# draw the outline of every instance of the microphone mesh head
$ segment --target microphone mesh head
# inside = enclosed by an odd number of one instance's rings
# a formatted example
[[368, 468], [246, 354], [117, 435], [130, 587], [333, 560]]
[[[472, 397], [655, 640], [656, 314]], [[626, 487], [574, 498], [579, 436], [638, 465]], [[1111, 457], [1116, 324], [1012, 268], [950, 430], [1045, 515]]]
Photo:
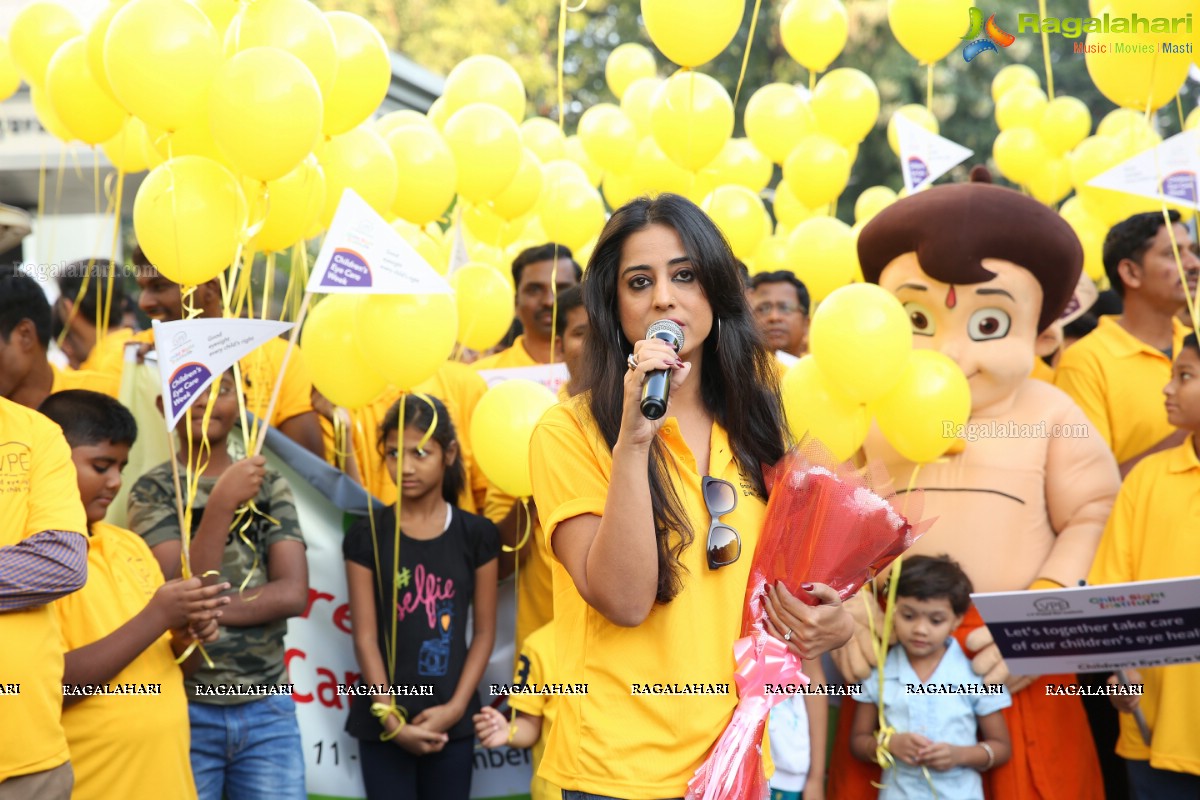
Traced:
[[658, 333], [668, 333], [675, 339], [671, 343], [677, 352], [681, 349], [684, 343], [684, 334], [682, 328], [676, 323], [670, 320], [665, 319], [656, 321], [648, 328], [646, 339], [654, 338]]

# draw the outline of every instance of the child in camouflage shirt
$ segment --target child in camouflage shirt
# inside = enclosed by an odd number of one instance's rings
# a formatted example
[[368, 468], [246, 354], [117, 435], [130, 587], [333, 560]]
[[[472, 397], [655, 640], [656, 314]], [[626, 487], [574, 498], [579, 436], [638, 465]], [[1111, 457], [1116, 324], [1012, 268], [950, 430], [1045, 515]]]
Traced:
[[[191, 567], [196, 576], [215, 570], [235, 588], [221, 618], [221, 639], [206, 648], [214, 667], [204, 666], [187, 680], [191, 734], [190, 757], [200, 800], [259, 800], [266, 798], [305, 800], [304, 761], [294, 703], [286, 686], [283, 643], [287, 618], [304, 612], [308, 591], [307, 561], [291, 490], [283, 476], [266, 468], [262, 455], [234, 461], [227, 444], [239, 414], [233, 373], [224, 373], [214, 385], [215, 397], [207, 427], [203, 423], [208, 392], [197, 401], [177, 427], [181, 479], [188, 452], [198, 453], [205, 437], [210, 448], [192, 508]], [[129, 502], [129, 526], [146, 540], [168, 580], [180, 574], [182, 548], [171, 463], [164, 463], [144, 474], [133, 487]]]

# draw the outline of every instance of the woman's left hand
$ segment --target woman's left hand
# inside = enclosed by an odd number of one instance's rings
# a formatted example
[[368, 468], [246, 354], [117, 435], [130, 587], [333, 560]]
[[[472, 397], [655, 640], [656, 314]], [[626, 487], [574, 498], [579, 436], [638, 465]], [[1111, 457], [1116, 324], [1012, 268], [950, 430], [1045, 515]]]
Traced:
[[433, 731], [444, 733], [463, 717], [463, 711], [452, 704], [444, 704], [428, 708], [421, 712], [413, 719], [412, 723]]
[[850, 639], [854, 629], [854, 620], [843, 607], [838, 593], [827, 585], [819, 583], [801, 585], [801, 589], [813, 597], [819, 604], [809, 605], [792, 594], [781, 581], [767, 589], [763, 604], [767, 612], [766, 629], [769, 634], [788, 643], [790, 651], [804, 660], [813, 659], [828, 651], [840, 647]]

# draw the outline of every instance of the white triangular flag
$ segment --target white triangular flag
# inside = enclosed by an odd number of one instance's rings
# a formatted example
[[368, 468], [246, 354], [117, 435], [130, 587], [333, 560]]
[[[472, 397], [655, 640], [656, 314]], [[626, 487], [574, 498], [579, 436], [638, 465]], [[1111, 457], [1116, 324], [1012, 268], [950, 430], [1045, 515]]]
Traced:
[[448, 294], [452, 291], [446, 280], [435, 270], [367, 203], [351, 189], [345, 189], [311, 273], [306, 289], [309, 293], [416, 294]]
[[895, 118], [904, 185], [910, 194], [922, 189], [971, 156], [973, 151], [959, 144], [931, 132], [900, 114]]
[[1088, 185], [1157, 200], [1165, 200], [1172, 204], [1200, 210], [1200, 129], [1193, 129], [1173, 136], [1154, 147], [1137, 154], [1088, 181]]
[[245, 356], [266, 342], [291, 328], [294, 323], [269, 320], [223, 318], [183, 320], [163, 323], [153, 320], [155, 347], [161, 380], [164, 411], [168, 430], [173, 430], [179, 420], [197, 398], [223, 373]]

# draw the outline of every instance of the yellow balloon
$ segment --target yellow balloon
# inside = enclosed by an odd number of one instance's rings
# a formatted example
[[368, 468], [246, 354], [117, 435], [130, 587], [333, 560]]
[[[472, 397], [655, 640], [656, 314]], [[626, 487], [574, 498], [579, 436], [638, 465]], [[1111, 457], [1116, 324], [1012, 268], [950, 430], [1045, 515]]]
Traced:
[[[165, 160], [182, 155], [198, 155], [218, 162], [232, 170], [225, 155], [217, 146], [213, 134], [207, 105], [196, 119], [170, 133], [147, 123], [147, 132], [149, 140], [161, 159]], [[158, 166], [152, 162], [150, 166]]]
[[620, 108], [634, 125], [639, 140], [651, 135], [650, 114], [654, 99], [660, 86], [665, 82], [661, 78], [639, 78], [628, 86], [621, 99]]
[[734, 109], [728, 93], [715, 79], [701, 73], [687, 71], [671, 76], [659, 90], [651, 111], [651, 127], [653, 136], [660, 149], [676, 164], [693, 172], [699, 170], [713, 160], [731, 136], [734, 128]]
[[1102, 258], [1103, 243], [1107, 234], [1108, 226], [1090, 214], [1080, 196], [1075, 196], [1064, 202], [1059, 210], [1060, 215], [1073, 229], [1080, 241], [1084, 252], [1084, 272], [1094, 281], [1099, 281], [1105, 274]]
[[[232, 21], [236, 15], [241, 5], [239, 0], [191, 0], [205, 15], [209, 20], [222, 41]], [[118, 3], [124, 0], [113, 0]]]
[[521, 139], [517, 126], [505, 112], [493, 105], [475, 103], [457, 110], [446, 124], [444, 131], [446, 141], [455, 159], [458, 169], [457, 192], [472, 203], [483, 203], [498, 195], [514, 178], [520, 166], [522, 155]]
[[1122, 147], [1132, 148], [1135, 153], [1158, 144], [1162, 139], [1155, 131], [1142, 112], [1131, 109], [1117, 109], [1108, 113], [1100, 122], [1097, 127], [1096, 135], [1120, 141]]
[[12, 59], [7, 40], [0, 36], [0, 102], [9, 98], [19, 89], [21, 82], [21, 75]]
[[377, 133], [386, 138], [389, 133], [400, 128], [415, 126], [424, 127], [435, 131], [440, 130], [426, 115], [411, 109], [404, 109], [390, 112], [375, 120], [373, 124]]
[[[583, 170], [587, 183], [594, 187], [598, 187], [603, 179], [604, 171], [598, 164], [589, 157], [578, 135], [567, 137], [565, 142], [566, 160], [572, 162]], [[550, 168], [552, 162], [546, 164], [546, 168]]]
[[564, 134], [557, 123], [544, 117], [532, 117], [520, 123], [519, 130], [523, 146], [537, 156], [542, 163], [549, 163], [566, 157], [565, 140]]
[[745, 262], [754, 255], [759, 244], [767, 236], [767, 228], [764, 224], [766, 211], [757, 193], [743, 186], [720, 186], [703, 200], [701, 207], [723, 232], [735, 256]]
[[391, 210], [403, 219], [418, 225], [423, 225], [442, 217], [453, 200], [456, 192], [457, 168], [453, 154], [439, 132], [431, 126], [411, 125], [393, 130], [384, 137], [397, 166], [398, 184]]
[[470, 427], [470, 440], [475, 460], [489, 481], [510, 497], [524, 498], [533, 496], [529, 463], [530, 444], [534, 429], [544, 413], [557, 402], [550, 390], [538, 383], [521, 379], [503, 381], [489, 389], [479, 401], [472, 416]]
[[773, 208], [774, 214], [778, 222], [789, 229], [793, 228], [801, 222], [814, 216], [815, 211], [804, 204], [796, 197], [787, 181], [783, 179], [776, 186], [774, 195]]
[[58, 118], [77, 139], [93, 145], [106, 141], [118, 133], [129, 114], [103, 91], [91, 73], [87, 58], [85, 37], [79, 36], [61, 45], [49, 63], [45, 81], [46, 92]]
[[878, 185], [866, 188], [859, 196], [855, 203], [854, 211], [856, 224], [865, 223], [882, 210], [893, 203], [898, 199], [895, 191], [886, 186]]
[[187, 0], [132, 0], [119, 10], [111, 20], [104, 42], [104, 63], [113, 92], [124, 107], [149, 125], [171, 132], [197, 122], [207, 115], [207, 93], [223, 59], [220, 42], [208, 18]]
[[346, 188], [352, 189], [381, 216], [387, 216], [391, 210], [397, 192], [398, 176], [396, 162], [388, 145], [369, 125], [364, 125], [325, 142], [315, 153], [325, 174], [326, 186], [326, 198], [321, 220], [322, 227], [328, 227]]
[[561, 243], [572, 249], [578, 248], [598, 234], [604, 225], [605, 219], [603, 202], [597, 190], [586, 182], [574, 180], [554, 181], [548, 179], [537, 204], [538, 213], [542, 226], [550, 240]]
[[247, 204], [236, 177], [219, 163], [197, 156], [182, 156], [170, 160], [152, 170], [138, 189], [133, 208], [134, 228], [138, 242], [152, 264], [168, 279], [182, 285], [198, 285], [214, 278], [233, 262], [247, 223]]
[[513, 295], [509, 283], [498, 269], [487, 264], [469, 263], [458, 268], [450, 277], [450, 283], [454, 290], [458, 314], [458, 342], [464, 346], [479, 351], [487, 350], [501, 341], [511, 326], [514, 316], [512, 299]]
[[897, 109], [889, 120], [887, 128], [887, 136], [889, 145], [893, 153], [899, 157], [900, 153], [898, 134], [895, 121], [897, 116], [902, 116], [934, 134], [939, 134], [939, 125], [935, 116], [924, 106], [917, 104], [908, 104]]
[[807, 99], [793, 85], [782, 83], [771, 83], [760, 88], [751, 96], [746, 106], [744, 121], [747, 136], [759, 151], [776, 164], [782, 164], [804, 136], [816, 130], [816, 118]]
[[329, 97], [334, 88], [338, 66], [338, 52], [333, 30], [326, 16], [309, 0], [255, 0], [243, 4], [229, 25], [224, 38], [224, 49], [226, 57], [254, 47], [274, 47], [287, 51], [297, 58], [310, 70], [320, 89], [322, 97]]
[[590, 178], [586, 170], [577, 163], [571, 160], [562, 160], [543, 165], [544, 185], [549, 186], [564, 182], [573, 181], [591, 185]]
[[810, 208], [821, 206], [836, 200], [848, 183], [852, 161], [846, 149], [833, 139], [822, 133], [806, 135], [783, 163], [783, 176], [797, 198], [806, 206]]
[[888, 0], [887, 10], [889, 24], [895, 37], [904, 49], [922, 64], [930, 64], [939, 60], [961, 45], [966, 21], [974, 0]]
[[343, 408], [356, 409], [366, 406], [387, 388], [387, 382], [361, 354], [356, 344], [356, 323], [365, 295], [333, 294], [325, 297], [313, 306], [307, 317], [300, 342], [306, 368], [316, 389], [334, 404]]
[[438, 236], [440, 230], [436, 225], [430, 226], [433, 230], [424, 229], [401, 219], [392, 223], [392, 228], [403, 237], [408, 244], [437, 272], [444, 276], [448, 272], [449, 264], [448, 253], [443, 243]]
[[993, 147], [993, 155], [997, 168], [1003, 176], [1014, 183], [1025, 186], [1029, 185], [1050, 156], [1037, 134], [1032, 128], [1022, 126], [1009, 128], [1000, 132], [995, 139]]
[[932, 350], [918, 350], [911, 353], [903, 375], [891, 390], [870, 405], [883, 435], [901, 456], [915, 463], [929, 463], [945, 454], [958, 437], [952, 433], [968, 422], [971, 406], [970, 389], [966, 378], [956, 363], [941, 352]]
[[683, 67], [696, 67], [713, 59], [725, 49], [738, 31], [745, 12], [745, 4], [739, 0], [641, 0], [641, 14], [647, 31], [652, 41], [667, 58]]
[[782, 270], [791, 270], [792, 266], [791, 257], [788, 248], [787, 237], [783, 236], [770, 235], [763, 238], [756, 249], [748, 264], [751, 274], [756, 274], [762, 272], [772, 272]]
[[462, 221], [467, 234], [480, 242], [495, 246], [499, 245], [505, 233], [506, 222], [486, 206], [468, 206], [463, 210]]
[[1047, 94], [1038, 87], [1019, 86], [1007, 92], [996, 102], [995, 113], [997, 124], [1001, 132], [1016, 127], [1026, 127], [1035, 129], [1040, 125], [1047, 106]]
[[12, 60], [22, 76], [32, 86], [44, 87], [47, 68], [52, 57], [61, 45], [83, 33], [83, 27], [73, 12], [59, 3], [48, 0], [37, 0], [22, 6], [13, 18], [8, 33], [8, 46]]
[[257, 204], [251, 214], [252, 224], [262, 219], [262, 226], [251, 242], [252, 249], [261, 252], [280, 252], [302, 240], [313, 226], [320, 223], [326, 199], [325, 176], [315, 156], [309, 155], [287, 174], [268, 183], [266, 197], [262, 198], [260, 187], [242, 185], [247, 195], [265, 201]]
[[[355, 341], [359, 353], [378, 375], [397, 388], [409, 391], [432, 376], [451, 354], [456, 338], [458, 323], [453, 294], [413, 295], [369, 294], [359, 305], [355, 318]], [[405, 342], [404, 346], [397, 346], [397, 342]]]
[[104, 60], [104, 41], [113, 18], [127, 0], [113, 0], [103, 8], [86, 33], [86, 46], [87, 62], [92, 76], [103, 92], [114, 102], [118, 102], [108, 78]]
[[1130, 146], [1122, 146], [1117, 138], [1097, 135], [1089, 137], [1079, 144], [1067, 157], [1069, 172], [1078, 196], [1086, 205], [1090, 213], [1108, 227], [1143, 209], [1149, 201], [1121, 192], [1087, 185], [1091, 179], [1115, 166], [1136, 153]]
[[833, 217], [816, 216], [798, 223], [789, 235], [788, 244], [790, 259], [794, 266], [793, 271], [806, 285], [813, 303], [819, 303], [838, 289], [854, 281], [858, 268], [856, 245], [850, 226]]
[[1085, 104], [1077, 98], [1064, 95], [1059, 95], [1047, 105], [1037, 129], [1040, 137], [1052, 154], [1061, 156], [1076, 146], [1087, 137], [1091, 129], [1091, 112]]
[[[1189, 34], [1181, 31], [1175, 34], [1155, 33], [1088, 33], [1086, 40], [1088, 50], [1085, 55], [1086, 66], [1094, 84], [1109, 100], [1121, 107], [1142, 111], [1147, 107], [1158, 109], [1173, 100], [1186, 79], [1194, 53], [1184, 52], [1163, 52], [1163, 44], [1186, 46], [1189, 41]], [[1182, 8], [1177, 0], [1139, 0], [1135, 3], [1112, 0], [1101, 13], [1128, 18], [1134, 12], [1144, 20], [1160, 17], [1173, 18]], [[1132, 49], [1118, 55], [1113, 51], [1118, 46]], [[1145, 52], [1138, 52], [1138, 48], [1145, 48]]]
[[824, 72], [841, 53], [846, 44], [848, 35], [848, 16], [844, 6], [840, 0], [790, 0], [783, 10], [780, 21], [780, 33], [784, 47], [793, 59], [812, 72]]
[[516, 174], [508, 186], [493, 199], [492, 206], [497, 215], [504, 220], [511, 221], [523, 216], [533, 209], [543, 189], [544, 183], [543, 170], [540, 160], [527, 148], [522, 148], [521, 162]]
[[635, 196], [644, 194], [652, 196], [669, 192], [685, 196], [689, 194], [694, 181], [693, 174], [679, 166], [666, 156], [651, 137], [646, 137], [639, 144], [630, 173], [633, 177], [635, 185]]
[[128, 116], [120, 131], [109, 140], [101, 144], [101, 148], [108, 159], [118, 170], [126, 174], [138, 173], [147, 169], [149, 165], [145, 151], [150, 146], [145, 124], [136, 117]]
[[213, 137], [219, 149], [236, 171], [264, 182], [280, 179], [297, 167], [319, 141], [322, 125], [322, 95], [313, 75], [298, 58], [286, 51], [273, 47], [255, 47], [238, 52], [221, 65], [213, 81], [209, 98], [210, 124]]
[[624, 172], [630, 167], [638, 140], [637, 132], [633, 124], [615, 104], [601, 103], [588, 108], [579, 119], [577, 136], [589, 158], [604, 171]]
[[809, 336], [810, 350], [831, 386], [856, 402], [869, 402], [882, 396], [894, 387], [905, 371], [912, 348], [912, 329], [906, 312], [895, 297], [875, 284], [859, 283], [837, 289], [821, 303], [813, 315]]
[[798, 441], [807, 435], [821, 442], [837, 460], [848, 460], [862, 445], [870, 426], [870, 418], [864, 405], [856, 403], [834, 389], [818, 366], [812, 354], [804, 356], [785, 373], [781, 386], [783, 405], [789, 426]]
[[628, 87], [638, 78], [651, 78], [656, 75], [657, 69], [654, 57], [646, 47], [636, 43], [623, 43], [615, 48], [609, 55], [605, 64], [605, 74], [607, 85], [619, 101]]
[[340, 134], [368, 120], [386, 96], [392, 75], [389, 53], [383, 38], [374, 26], [356, 14], [340, 11], [329, 11], [325, 16], [333, 32], [337, 51], [337, 66], [332, 87], [324, 97], [323, 131], [328, 136]]
[[427, 117], [430, 121], [438, 130], [443, 131], [450, 115], [447, 104], [443, 96], [436, 99], [431, 105], [427, 112]]
[[880, 95], [873, 80], [864, 73], [856, 69], [840, 68], [826, 73], [818, 82], [812, 95], [811, 106], [816, 117], [818, 128], [844, 146], [857, 146], [875, 126], [880, 112]]
[[773, 164], [746, 139], [731, 139], [714, 160], [698, 173], [692, 191], [702, 199], [719, 187], [729, 185], [743, 186], [757, 194], [766, 189], [773, 175]]
[[603, 178], [602, 189], [603, 196], [611, 210], [615, 210], [637, 197], [640, 193], [638, 181], [634, 175], [622, 175], [610, 173]]
[[1072, 191], [1072, 184], [1068, 165], [1065, 158], [1046, 158], [1027, 184], [1032, 195], [1041, 202], [1053, 206], [1065, 198]]
[[1001, 97], [1011, 90], [1019, 86], [1027, 86], [1035, 88], [1041, 88], [1040, 76], [1031, 68], [1022, 64], [1010, 64], [999, 70], [992, 81], [991, 90], [993, 101], [998, 103]]
[[70, 142], [74, 138], [71, 132], [58, 117], [45, 91], [37, 85], [30, 85], [30, 97], [37, 117], [43, 128], [52, 135], [64, 142]]
[[493, 105], [505, 111], [515, 124], [519, 124], [525, 118], [526, 106], [526, 94], [524, 85], [518, 73], [509, 63], [500, 58], [490, 55], [475, 55], [465, 59], [452, 69], [446, 80], [443, 96], [446, 101], [448, 114], [452, 116], [458, 111], [472, 104], [481, 103]]

